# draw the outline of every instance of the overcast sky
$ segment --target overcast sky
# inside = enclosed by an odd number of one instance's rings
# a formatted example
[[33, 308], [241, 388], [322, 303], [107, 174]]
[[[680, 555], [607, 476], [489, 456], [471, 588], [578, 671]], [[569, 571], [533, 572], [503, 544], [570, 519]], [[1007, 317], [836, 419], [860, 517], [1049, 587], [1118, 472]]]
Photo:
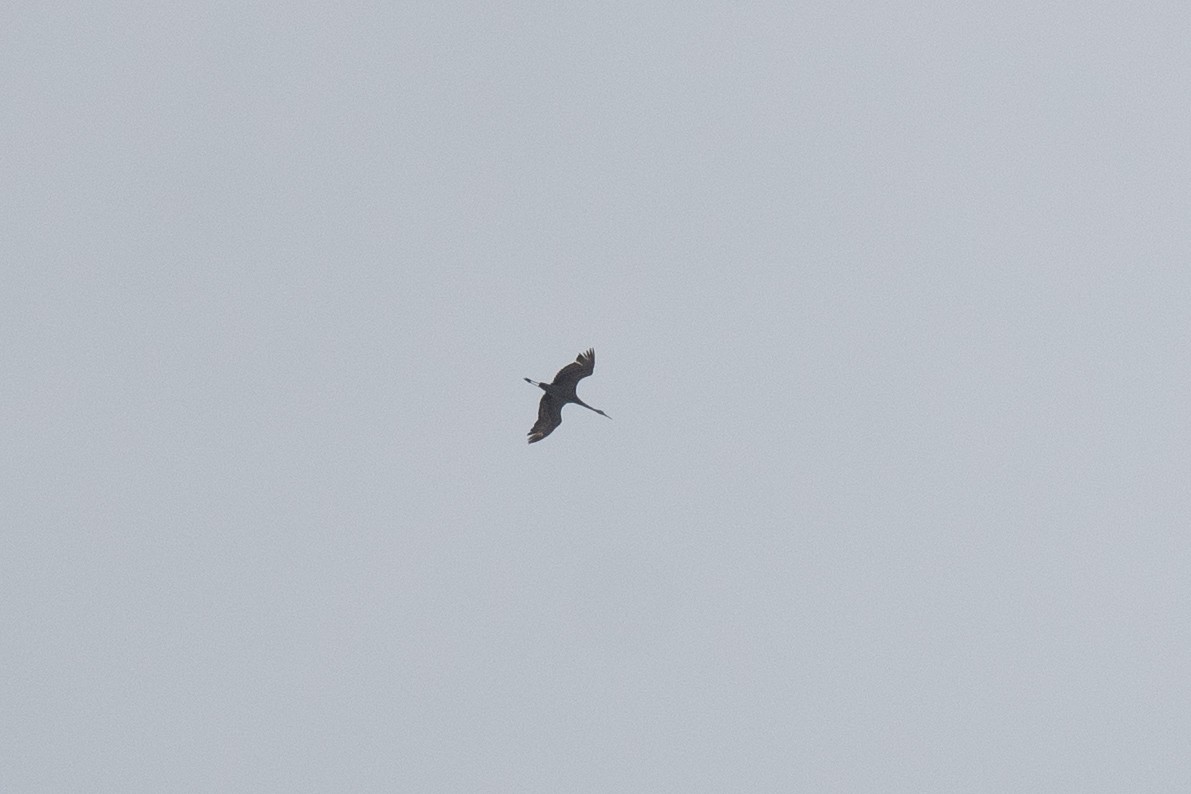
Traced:
[[[7, 791], [1177, 791], [1191, 786], [1191, 19], [1186, 2], [611, 3], [8, 3], [0, 17], [0, 789]], [[579, 392], [612, 421], [571, 405], [550, 438], [526, 445], [540, 393], [521, 380], [549, 378], [587, 346], [597, 349], [597, 368]]]

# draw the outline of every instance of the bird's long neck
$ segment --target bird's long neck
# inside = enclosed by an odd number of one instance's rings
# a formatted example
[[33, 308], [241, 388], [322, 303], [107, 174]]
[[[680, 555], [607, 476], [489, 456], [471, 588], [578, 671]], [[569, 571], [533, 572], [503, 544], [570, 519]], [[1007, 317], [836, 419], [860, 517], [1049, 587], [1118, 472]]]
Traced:
[[576, 397], [574, 402], [607, 418], [611, 418], [601, 410], [593, 407], [583, 402]]

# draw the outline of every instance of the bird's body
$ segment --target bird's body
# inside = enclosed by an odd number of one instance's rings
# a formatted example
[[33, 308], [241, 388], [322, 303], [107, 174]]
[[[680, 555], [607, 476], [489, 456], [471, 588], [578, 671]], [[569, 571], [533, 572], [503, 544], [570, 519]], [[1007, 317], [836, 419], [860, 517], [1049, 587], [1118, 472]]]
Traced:
[[589, 349], [577, 357], [576, 361], [560, 369], [551, 383], [543, 383], [524, 378], [527, 382], [540, 388], [545, 392], [539, 404], [538, 419], [529, 433], [528, 443], [533, 443], [544, 438], [562, 423], [561, 410], [566, 403], [576, 403], [608, 418], [604, 412], [586, 404], [576, 395], [576, 388], [579, 380], [592, 374], [595, 362], [593, 349]]

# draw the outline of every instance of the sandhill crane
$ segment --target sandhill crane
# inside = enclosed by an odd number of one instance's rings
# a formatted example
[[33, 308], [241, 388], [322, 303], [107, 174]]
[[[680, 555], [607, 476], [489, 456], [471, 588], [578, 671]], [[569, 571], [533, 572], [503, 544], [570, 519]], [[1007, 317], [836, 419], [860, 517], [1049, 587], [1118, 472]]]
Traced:
[[606, 413], [585, 403], [577, 397], [576, 388], [578, 381], [592, 374], [595, 362], [594, 349], [589, 349], [577, 357], [576, 361], [567, 365], [558, 371], [551, 383], [542, 383], [523, 378], [529, 383], [542, 389], [545, 393], [540, 401], [537, 420], [528, 435], [528, 443], [534, 443], [544, 438], [562, 423], [561, 410], [566, 403], [576, 403], [608, 418]]

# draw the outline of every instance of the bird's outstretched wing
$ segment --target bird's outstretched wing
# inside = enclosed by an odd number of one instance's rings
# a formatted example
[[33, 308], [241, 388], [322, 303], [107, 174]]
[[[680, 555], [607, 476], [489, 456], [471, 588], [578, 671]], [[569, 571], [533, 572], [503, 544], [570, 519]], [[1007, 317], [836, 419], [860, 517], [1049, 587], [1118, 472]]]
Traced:
[[562, 404], [549, 394], [544, 394], [539, 404], [538, 419], [529, 432], [528, 443], [534, 443], [543, 439], [562, 423], [561, 413]]
[[567, 383], [573, 384], [593, 373], [595, 360], [594, 349], [590, 349], [578, 355], [576, 361], [561, 368], [555, 376], [553, 383], [558, 386]]

